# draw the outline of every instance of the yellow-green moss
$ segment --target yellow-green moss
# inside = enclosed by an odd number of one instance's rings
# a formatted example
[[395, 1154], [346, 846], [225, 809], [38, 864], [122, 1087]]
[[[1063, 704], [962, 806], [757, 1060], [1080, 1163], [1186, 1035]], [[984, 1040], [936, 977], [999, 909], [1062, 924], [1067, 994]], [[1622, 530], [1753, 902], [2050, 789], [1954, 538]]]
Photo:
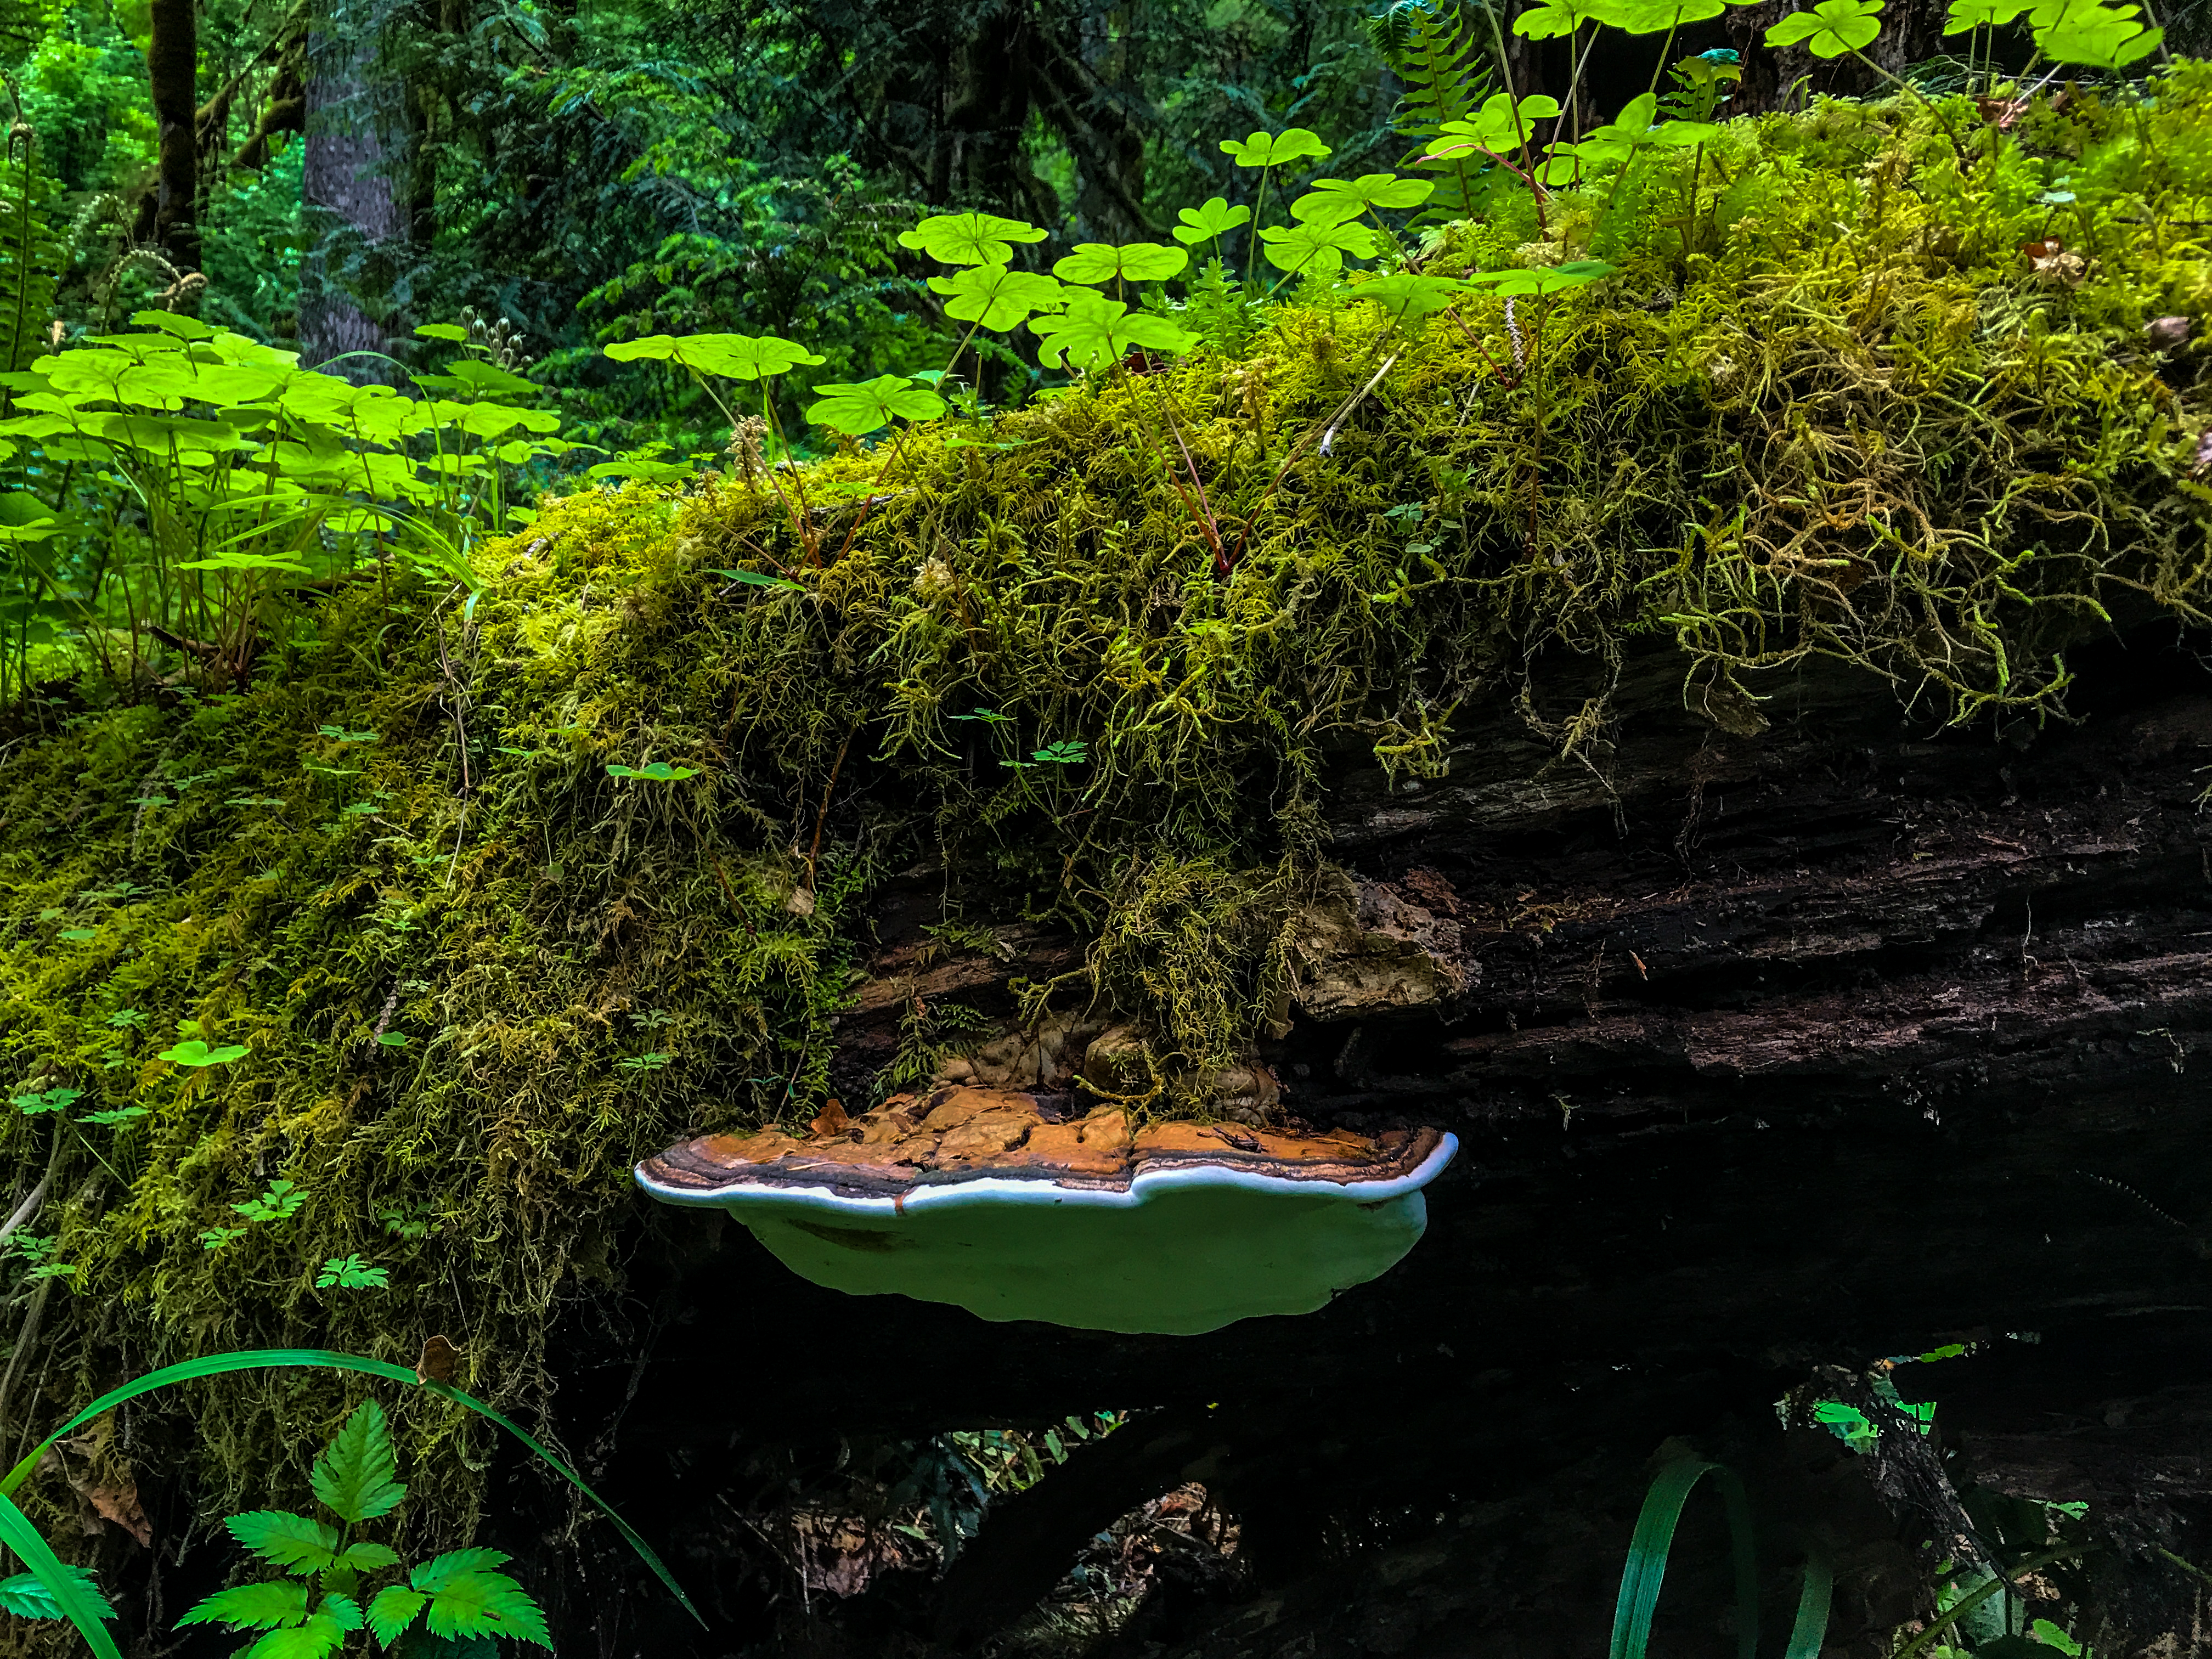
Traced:
[[[19, 1411], [42, 1418], [132, 1368], [221, 1348], [307, 1340], [406, 1360], [434, 1330], [467, 1348], [466, 1385], [507, 1403], [537, 1397], [552, 1314], [610, 1291], [633, 1158], [684, 1133], [810, 1113], [826, 1089], [836, 1016], [866, 948], [865, 896], [890, 871], [935, 868], [956, 926], [1052, 915], [1092, 942], [1093, 975], [1028, 989], [1038, 1007], [1105, 998], [1152, 1023], [1164, 1075], [1221, 1065], [1280, 1011], [1283, 918], [1326, 846], [1324, 775], [1347, 755], [1419, 773], [1442, 767], [1453, 710], [1517, 696], [1547, 653], [1613, 664], [1638, 635], [1680, 643], [1694, 706], [1747, 729], [1766, 675], [1819, 653], [1870, 666], [1928, 710], [2039, 719], [2063, 702], [2060, 629], [2126, 592], [2202, 621], [2212, 496], [2190, 474], [2205, 394], [2162, 380], [2141, 325], [2212, 301], [2212, 76], [2192, 64], [2164, 82], [2157, 103], [2040, 117], [1962, 182], [1947, 143], [1905, 106], [1841, 106], [1729, 125], [1689, 238], [1663, 226], [1691, 161], [1674, 156], [1603, 216], [1596, 196], [1561, 196], [1546, 246], [1522, 207], [1443, 237], [1440, 268], [1599, 252], [1626, 275], [1547, 304], [1475, 300], [1400, 338], [1340, 295], [1279, 311], [1239, 353], [1204, 350], [1161, 374], [1112, 376], [980, 428], [955, 422], [810, 471], [818, 565], [776, 497], [792, 477], [569, 496], [486, 556], [483, 595], [347, 591], [240, 694], [58, 707], [0, 752], [0, 1058], [8, 1078], [83, 1088], [76, 1112], [139, 1105], [148, 1115], [110, 1128], [9, 1115], [0, 1156], [43, 1165], [59, 1132], [58, 1197], [35, 1226], [77, 1270], [56, 1297]], [[210, 1505], [295, 1481], [345, 1389], [297, 1375], [199, 1393]], [[472, 1524], [483, 1443], [440, 1408], [410, 1400], [398, 1416], [441, 1540]], [[2065, 169], [2076, 195], [2081, 280], [2037, 276], [2018, 249], [2060, 215], [2037, 198]], [[1172, 419], [1237, 562], [1228, 576], [1156, 456]], [[300, 1212], [204, 1250], [198, 1237], [278, 1176], [307, 1194]], [[193, 1074], [154, 1059], [184, 1018], [249, 1057]], [[388, 1291], [315, 1288], [321, 1261], [356, 1253], [390, 1272]], [[1552, 734], [1564, 750], [1588, 743], [1609, 718], [1601, 693]], [[1066, 739], [1088, 745], [1083, 764], [1001, 765]], [[774, 564], [800, 590], [732, 583], [709, 572]], [[696, 769], [680, 782], [610, 777], [658, 760]], [[1317, 428], [1352, 403], [1323, 456]]]

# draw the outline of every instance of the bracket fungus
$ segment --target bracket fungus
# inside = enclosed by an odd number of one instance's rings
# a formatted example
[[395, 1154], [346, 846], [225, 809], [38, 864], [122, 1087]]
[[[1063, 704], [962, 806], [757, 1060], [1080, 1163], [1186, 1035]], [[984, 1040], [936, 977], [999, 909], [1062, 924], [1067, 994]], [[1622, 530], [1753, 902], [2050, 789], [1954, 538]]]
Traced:
[[832, 1106], [802, 1139], [775, 1130], [694, 1139], [641, 1164], [635, 1176], [647, 1192], [667, 1203], [727, 1209], [790, 1268], [812, 1281], [856, 1295], [890, 1292], [962, 1306], [988, 1320], [1033, 1320], [1115, 1332], [1196, 1334], [1254, 1316], [1307, 1312], [1395, 1266], [1422, 1236], [1427, 1218], [1421, 1188], [1449, 1163], [1457, 1139], [1433, 1129], [1297, 1135], [1225, 1126], [1155, 1123], [1132, 1133], [1126, 1112], [1107, 1104], [1079, 1117], [1054, 1112], [1054, 1097], [999, 1089], [954, 1087], [893, 1099], [857, 1120]]

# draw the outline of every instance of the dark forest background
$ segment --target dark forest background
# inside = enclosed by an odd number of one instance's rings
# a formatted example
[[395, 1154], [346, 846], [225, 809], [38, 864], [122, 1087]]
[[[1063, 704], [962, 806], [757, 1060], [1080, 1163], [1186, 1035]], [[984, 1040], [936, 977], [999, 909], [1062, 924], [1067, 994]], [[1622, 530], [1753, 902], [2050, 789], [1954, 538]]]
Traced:
[[[1156, 238], [1178, 204], [1249, 191], [1217, 143], [1258, 128], [1311, 127], [1336, 146], [1339, 173], [1391, 166], [1407, 147], [1390, 125], [1401, 87], [1370, 35], [1383, 0], [5, 0], [0, 27], [19, 130], [32, 133], [68, 267], [57, 307], [65, 335], [100, 331], [146, 303], [182, 307], [322, 362], [346, 352], [388, 352], [420, 322], [507, 319], [522, 338], [507, 355], [556, 392], [580, 439], [669, 421], [669, 407], [628, 408], [592, 347], [647, 331], [772, 331], [824, 354], [831, 379], [895, 360], [942, 325], [915, 256], [900, 254], [891, 234], [928, 209], [983, 205], [1048, 227], [1053, 237], [1024, 254], [1043, 266], [1076, 240]], [[1861, 91], [1865, 70], [1758, 45], [1783, 4], [1765, 0], [1685, 30], [1674, 51], [1735, 46], [1747, 70], [1735, 107], [1771, 107], [1821, 89]], [[1940, 4], [1893, 0], [1879, 52], [1938, 82], [1946, 74]], [[1591, 78], [1601, 106], [1643, 88], [1657, 41], [1613, 36]], [[1506, 32], [1521, 91], [1564, 88], [1566, 43], [1520, 40]], [[2179, 48], [2202, 46], [2205, 0], [2166, 20]], [[1455, 0], [1401, 0], [1443, 7], [1454, 25], [1487, 40], [1488, 20]]]

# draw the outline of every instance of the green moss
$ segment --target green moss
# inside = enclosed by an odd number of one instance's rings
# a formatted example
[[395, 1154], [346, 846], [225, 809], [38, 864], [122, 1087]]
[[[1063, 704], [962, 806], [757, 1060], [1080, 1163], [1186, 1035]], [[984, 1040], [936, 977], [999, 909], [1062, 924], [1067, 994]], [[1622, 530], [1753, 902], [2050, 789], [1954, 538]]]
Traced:
[[[2212, 71], [2185, 64], [2149, 106], [2075, 103], [2032, 125], [1962, 183], [1943, 138], [1904, 106], [1844, 105], [1731, 124], [1692, 191], [1689, 155], [1666, 157], [1608, 210], [1601, 194], [1558, 198], [1545, 240], [1518, 198], [1443, 239], [1442, 267], [1601, 252], [1626, 275], [1545, 304], [1474, 300], [1403, 338], [1339, 295], [1281, 310], [1239, 350], [1098, 383], [972, 429], [952, 423], [809, 471], [819, 567], [775, 497], [793, 477], [569, 497], [488, 556], [483, 597], [352, 590], [328, 602], [309, 646], [270, 655], [246, 691], [86, 708], [0, 753], [0, 1045], [9, 1076], [83, 1088], [76, 1110], [146, 1109], [112, 1127], [9, 1115], [0, 1151], [17, 1168], [57, 1155], [59, 1200], [38, 1224], [72, 1265], [33, 1362], [37, 1415], [135, 1368], [219, 1348], [305, 1340], [406, 1360], [434, 1330], [464, 1344], [471, 1389], [526, 1406], [544, 1381], [550, 1311], [606, 1292], [634, 1158], [685, 1133], [809, 1115], [827, 1089], [836, 1020], [866, 946], [866, 898], [894, 870], [941, 866], [950, 926], [1054, 917], [1091, 943], [1088, 973], [1028, 991], [1039, 1011], [1109, 1003], [1153, 1030], [1151, 1110], [1203, 1110], [1201, 1083], [1281, 1014], [1285, 921], [1326, 851], [1324, 776], [1364, 753], [1395, 775], [1441, 769], [1455, 710], [1521, 696], [1548, 659], [1613, 665], [1639, 637], [1680, 644], [1691, 704], [1744, 731], [1776, 675], [1814, 655], [1865, 665], [1926, 714], [2038, 720], [2063, 710], [2068, 631], [2127, 594], [2203, 621], [2212, 495], [2191, 473], [2204, 393], [2162, 379], [2142, 325], [2212, 301]], [[345, 1400], [340, 1383], [293, 1376], [198, 1395], [210, 1506], [293, 1484]], [[487, 1446], [438, 1407], [409, 1400], [395, 1413], [443, 1542], [472, 1524]], [[307, 1193], [301, 1211], [208, 1251], [198, 1237], [278, 1176]], [[181, 1019], [251, 1054], [195, 1073], [155, 1060]], [[356, 1253], [389, 1271], [388, 1291], [316, 1289], [321, 1261]], [[1206, 501], [1196, 514], [1158, 459], [1170, 407]], [[1547, 732], [1563, 752], [1586, 746], [1611, 719], [1604, 691]], [[2038, 277], [2019, 247], [2056, 225], [2086, 264]], [[711, 570], [789, 568], [803, 592], [727, 583]], [[609, 777], [656, 759], [698, 769], [678, 783]], [[1087, 745], [1081, 764], [1030, 762], [1062, 741]], [[901, 1050], [907, 1076], [952, 1024]], [[1237, 559], [1219, 575], [1204, 517]], [[2064, 173], [2075, 205], [2038, 200]]]

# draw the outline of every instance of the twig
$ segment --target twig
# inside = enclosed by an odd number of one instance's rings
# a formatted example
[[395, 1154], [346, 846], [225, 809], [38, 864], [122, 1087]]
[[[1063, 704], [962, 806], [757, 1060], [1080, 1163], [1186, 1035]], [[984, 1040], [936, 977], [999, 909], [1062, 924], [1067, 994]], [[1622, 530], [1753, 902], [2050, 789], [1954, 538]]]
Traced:
[[811, 897], [817, 884], [816, 867], [819, 848], [835, 785], [852, 738], [860, 727], [856, 725], [846, 736], [841, 744], [825, 787], [808, 856], [808, 891]]

